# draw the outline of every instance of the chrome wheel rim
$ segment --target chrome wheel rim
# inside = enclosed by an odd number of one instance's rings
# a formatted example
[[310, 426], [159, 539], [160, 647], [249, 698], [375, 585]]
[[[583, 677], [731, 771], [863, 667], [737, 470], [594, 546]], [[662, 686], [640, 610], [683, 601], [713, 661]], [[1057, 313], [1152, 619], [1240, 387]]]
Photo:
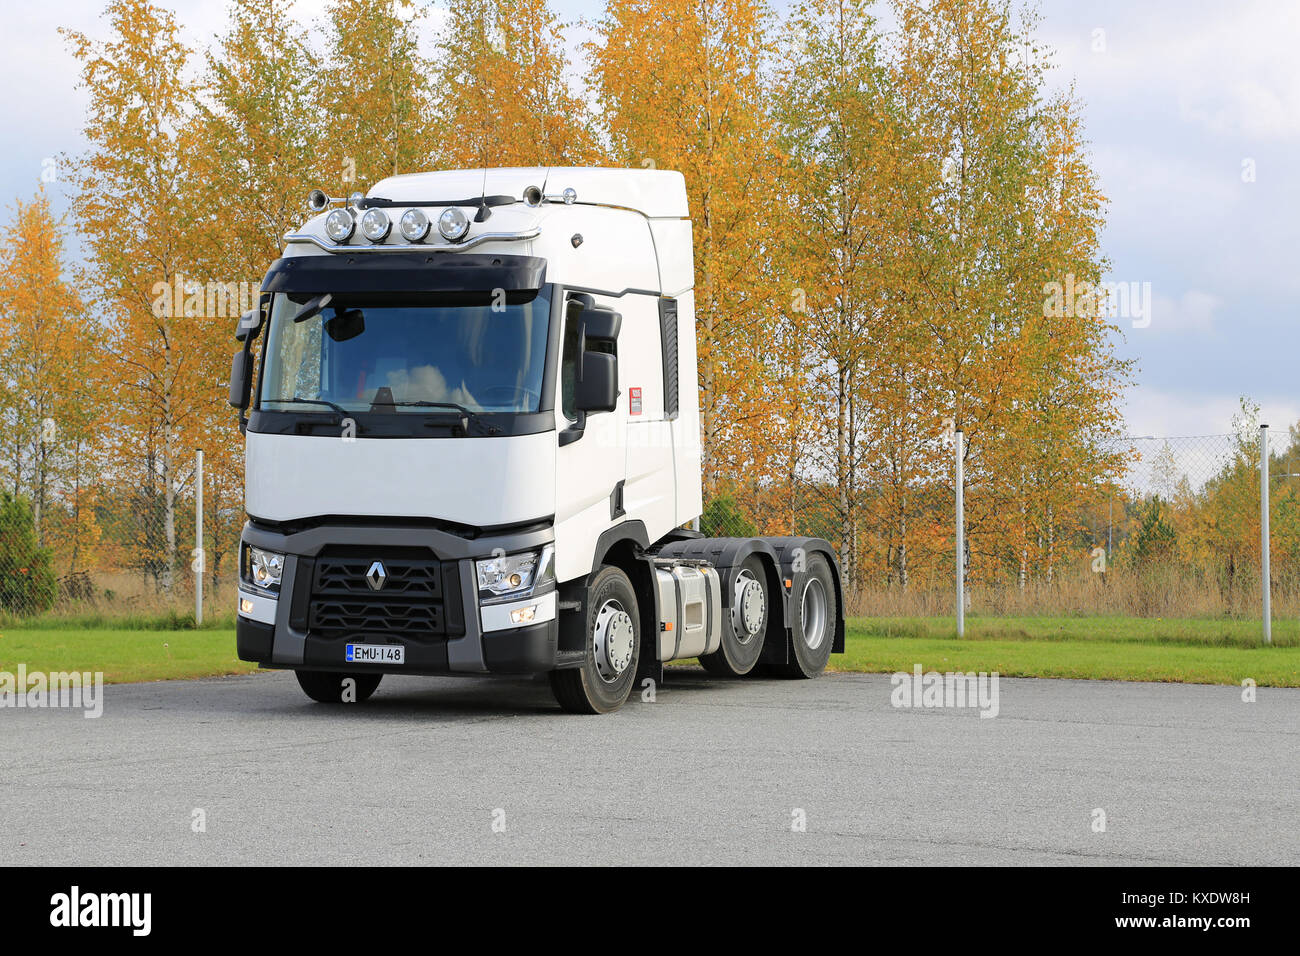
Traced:
[[758, 634], [762, 627], [766, 605], [766, 596], [762, 585], [747, 567], [737, 574], [733, 588], [732, 615], [733, 632], [739, 643], [746, 644]]
[[827, 629], [828, 611], [827, 593], [824, 585], [820, 579], [811, 576], [805, 585], [801, 601], [801, 619], [806, 647], [816, 650], [825, 638]]
[[635, 645], [635, 629], [632, 619], [618, 600], [610, 599], [602, 604], [596, 616], [593, 637], [593, 655], [598, 676], [606, 683], [614, 683], [624, 674], [631, 662]]

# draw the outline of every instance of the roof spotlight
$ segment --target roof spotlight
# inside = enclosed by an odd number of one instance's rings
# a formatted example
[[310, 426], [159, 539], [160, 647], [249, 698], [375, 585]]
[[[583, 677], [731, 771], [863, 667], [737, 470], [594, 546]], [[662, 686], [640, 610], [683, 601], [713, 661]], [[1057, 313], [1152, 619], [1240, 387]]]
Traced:
[[428, 218], [422, 210], [413, 208], [408, 210], [401, 216], [399, 227], [402, 235], [408, 242], [423, 242], [430, 232], [431, 224]]
[[568, 187], [563, 190], [562, 197], [563, 201], [566, 205], [573, 204], [577, 199], [577, 194], [575, 189], [571, 187]]
[[469, 221], [465, 213], [459, 207], [449, 207], [440, 214], [438, 221], [439, 233], [450, 242], [457, 242], [465, 237], [469, 229]]
[[354, 233], [356, 224], [353, 216], [349, 210], [343, 209], [336, 209], [327, 216], [325, 222], [325, 231], [329, 238], [336, 243], [346, 243]]
[[366, 211], [361, 219], [361, 230], [366, 239], [373, 243], [383, 242], [388, 236], [392, 227], [392, 220], [382, 208], [373, 208]]

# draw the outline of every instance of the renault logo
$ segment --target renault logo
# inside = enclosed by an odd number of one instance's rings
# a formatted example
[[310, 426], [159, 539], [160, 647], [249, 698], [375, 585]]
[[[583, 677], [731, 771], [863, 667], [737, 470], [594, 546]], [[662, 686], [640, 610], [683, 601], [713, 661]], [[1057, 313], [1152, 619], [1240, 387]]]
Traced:
[[373, 562], [366, 573], [365, 578], [367, 583], [371, 589], [376, 591], [380, 590], [384, 587], [387, 577], [387, 572], [382, 562], [377, 560]]

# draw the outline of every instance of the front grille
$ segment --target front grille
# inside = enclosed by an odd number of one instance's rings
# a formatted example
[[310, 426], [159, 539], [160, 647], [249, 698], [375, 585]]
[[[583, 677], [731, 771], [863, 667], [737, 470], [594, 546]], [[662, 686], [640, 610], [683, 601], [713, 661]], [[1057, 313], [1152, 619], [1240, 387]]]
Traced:
[[[351, 557], [343, 556], [322, 556], [317, 559], [313, 595], [369, 597], [373, 595], [414, 597], [440, 599], [442, 595], [441, 562], [432, 558], [393, 557], [376, 554], [368, 556]], [[373, 590], [365, 577], [376, 560], [383, 564], [387, 577], [381, 591]]]
[[392, 601], [350, 601], [319, 599], [313, 601], [309, 625], [312, 632], [326, 637], [360, 633], [389, 634], [406, 637], [437, 636], [445, 633], [441, 605]]
[[[464, 633], [457, 563], [443, 562], [426, 549], [351, 548], [327, 550], [316, 557], [310, 575], [311, 584], [306, 624], [311, 634], [330, 639], [363, 635], [387, 635], [411, 640], [442, 641], [450, 634]], [[376, 561], [382, 563], [385, 574], [382, 588], [374, 589], [367, 580]]]

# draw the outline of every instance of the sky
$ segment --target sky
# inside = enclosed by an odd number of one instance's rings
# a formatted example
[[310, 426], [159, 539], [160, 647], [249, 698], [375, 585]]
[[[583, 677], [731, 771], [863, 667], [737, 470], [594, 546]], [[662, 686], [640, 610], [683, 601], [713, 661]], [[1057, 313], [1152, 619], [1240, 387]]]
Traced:
[[[1037, 36], [1054, 51], [1052, 82], [1081, 98], [1093, 164], [1109, 202], [1102, 248], [1111, 265], [1107, 280], [1150, 290], [1150, 319], [1121, 317], [1120, 356], [1137, 360], [1136, 384], [1122, 399], [1128, 434], [1166, 436], [1227, 433], [1242, 395], [1261, 405], [1260, 419], [1279, 431], [1300, 420], [1300, 266], [1300, 0], [1144, 0], [1042, 0]], [[11, 93], [0, 101], [0, 207], [32, 196], [44, 175], [57, 172], [56, 156], [80, 152], [84, 95], [77, 87], [77, 67], [57, 29], [62, 26], [102, 36], [101, 0], [61, 0], [57, 3], [4, 5], [0, 18], [6, 55], [0, 59], [0, 85]], [[207, 43], [222, 29], [225, 5], [213, 0], [170, 0], [192, 43]], [[600, 2], [553, 0], [553, 7], [566, 22], [599, 17]], [[297, 13], [306, 24], [319, 19], [325, 0], [298, 0]], [[67, 208], [57, 181], [46, 186], [58, 209]], [[566, 35], [571, 48], [586, 38], [580, 25]]]

